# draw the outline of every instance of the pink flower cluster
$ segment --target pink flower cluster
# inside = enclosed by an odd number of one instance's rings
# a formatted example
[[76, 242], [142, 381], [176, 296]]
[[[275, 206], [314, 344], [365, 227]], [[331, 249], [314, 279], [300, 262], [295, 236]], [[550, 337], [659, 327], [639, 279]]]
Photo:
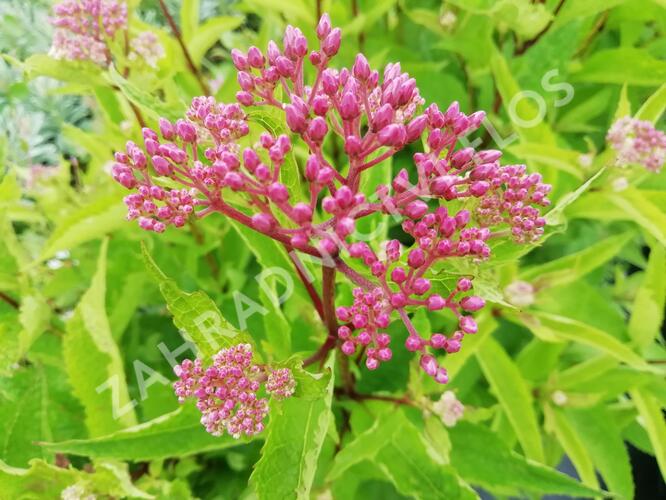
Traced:
[[616, 121], [608, 131], [607, 139], [617, 154], [617, 166], [626, 166], [630, 164], [638, 164], [653, 172], [660, 172], [666, 159], [666, 134], [654, 128], [652, 122], [640, 120], [626, 116]]
[[[248, 344], [240, 344], [222, 350], [213, 356], [212, 366], [204, 367], [200, 358], [193, 362], [187, 359], [173, 369], [180, 380], [174, 383], [174, 390], [180, 404], [190, 397], [197, 398], [197, 407], [202, 413], [201, 422], [209, 433], [216, 436], [222, 435], [225, 431], [235, 438], [239, 438], [243, 435], [250, 436], [261, 432], [264, 428], [263, 420], [268, 413], [268, 400], [257, 395], [265, 375], [266, 369], [252, 362], [253, 348]], [[279, 399], [289, 398], [294, 393], [295, 383], [291, 372], [287, 367], [269, 372], [265, 390]]]
[[[106, 67], [112, 60], [111, 46], [121, 32], [128, 36], [128, 12], [126, 2], [119, 0], [64, 0], [53, 7], [54, 16], [51, 20], [51, 24], [56, 27], [52, 42], [51, 55], [57, 59], [78, 60], [86, 60]], [[155, 35], [149, 32], [144, 32], [128, 42], [129, 56], [130, 60], [135, 60], [141, 57], [152, 67], [163, 54], [163, 49]]]
[[[464, 114], [456, 102], [443, 111], [435, 104], [426, 107], [414, 80], [396, 64], [389, 64], [380, 75], [360, 53], [351, 68], [333, 69], [329, 64], [340, 48], [341, 33], [324, 14], [317, 27], [318, 47], [312, 51], [299, 28], [287, 27], [281, 48], [271, 40], [265, 53], [253, 46], [247, 52], [231, 51], [240, 87], [236, 104], [220, 104], [210, 97], [196, 97], [184, 118], [173, 123], [161, 118], [158, 132], [145, 128], [143, 147], [129, 141], [125, 152], [117, 153], [112, 176], [133, 193], [126, 197], [129, 219], [137, 219], [141, 228], [161, 232], [169, 225], [180, 227], [191, 214], [202, 217], [216, 211], [304, 253], [330, 259], [356, 286], [353, 304], [338, 309], [342, 350], [349, 355], [363, 348], [370, 370], [391, 358], [390, 338], [385, 330], [396, 312], [408, 329], [407, 349], [421, 353], [423, 370], [442, 383], [448, 377], [427, 349], [457, 352], [464, 334], [476, 332], [476, 322], [463, 312], [476, 312], [485, 302], [469, 293], [472, 281], [465, 277], [443, 295], [432, 292], [428, 274], [434, 265], [449, 259], [485, 260], [491, 256], [492, 239], [510, 237], [517, 243], [533, 243], [543, 234], [545, 222], [539, 208], [549, 206], [549, 186], [522, 165], [500, 166], [501, 152], [458, 146], [461, 138], [479, 128], [485, 113]], [[380, 243], [381, 256], [357, 233], [357, 221], [373, 214], [385, 214], [402, 223], [402, 230], [416, 242], [411, 250], [405, 252], [397, 240]], [[459, 328], [448, 337], [441, 334], [421, 335], [413, 328], [407, 310], [416, 307], [450, 311], [459, 319]], [[413, 171], [400, 170], [389, 184], [379, 184], [373, 192], [361, 191], [362, 181], [371, 169], [386, 168], [384, 161], [414, 143]], [[261, 108], [275, 108], [291, 134], [272, 132], [279, 127], [265, 123], [275, 117]], [[307, 157], [299, 166], [292, 151], [296, 137], [308, 149]], [[329, 144], [340, 143], [345, 154], [335, 160], [328, 155]], [[256, 123], [270, 130], [248, 140], [250, 125]], [[305, 65], [310, 65], [315, 78], [306, 82]], [[354, 270], [343, 260], [349, 256], [358, 264]]]

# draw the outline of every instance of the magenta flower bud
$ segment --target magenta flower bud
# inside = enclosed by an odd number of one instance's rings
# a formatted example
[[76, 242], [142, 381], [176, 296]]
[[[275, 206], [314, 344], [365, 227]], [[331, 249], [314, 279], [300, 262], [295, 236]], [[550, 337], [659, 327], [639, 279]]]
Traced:
[[257, 47], [253, 46], [249, 48], [247, 55], [247, 60], [250, 66], [259, 69], [263, 68], [265, 63], [265, 59], [263, 55]]
[[379, 261], [377, 261], [372, 263], [371, 268], [371, 272], [374, 276], [378, 277], [384, 275], [386, 271], [386, 265]]
[[404, 210], [405, 215], [406, 215], [412, 219], [419, 219], [425, 215], [428, 210], [428, 205], [424, 202], [420, 200], [415, 200], [407, 205]]
[[305, 171], [305, 175], [306, 179], [310, 181], [314, 181], [317, 177], [317, 175], [320, 169], [320, 164], [318, 159], [315, 155], [311, 155], [308, 159], [306, 163]]
[[446, 344], [447, 340], [445, 336], [439, 333], [436, 333], [431, 336], [430, 341], [430, 346], [435, 349], [439, 349], [443, 348]]
[[352, 218], [348, 217], [344, 217], [338, 221], [335, 227], [337, 235], [344, 239], [347, 236], [353, 233], [355, 229], [355, 222]]
[[254, 99], [253, 95], [249, 92], [244, 91], [240, 91], [236, 93], [236, 99], [241, 105], [245, 106], [249, 106], [253, 105], [254, 101]]
[[394, 112], [393, 108], [390, 104], [386, 103], [381, 106], [375, 112], [373, 116], [373, 122], [372, 124], [375, 131], [382, 130], [392, 122]]
[[346, 92], [342, 97], [340, 104], [339, 112], [342, 119], [346, 121], [352, 121], [360, 115], [360, 108], [359, 103], [355, 95], [351, 92]]
[[375, 321], [376, 325], [380, 328], [387, 328], [390, 322], [390, 317], [389, 315], [385, 313], [381, 313], [376, 317]]
[[159, 150], [159, 143], [156, 141], [149, 138], [148, 138], [144, 140], [146, 151], [151, 156], [156, 154]]
[[247, 58], [240, 50], [234, 48], [231, 51], [231, 55], [233, 63], [237, 70], [241, 71], [248, 70], [249, 66]]
[[392, 357], [392, 352], [390, 348], [386, 347], [379, 349], [379, 350], [377, 354], [379, 359], [382, 361], [389, 361]]
[[396, 147], [396, 148], [401, 147], [404, 145], [406, 138], [406, 130], [404, 125], [394, 123], [385, 127], [379, 132], [378, 137], [380, 143], [385, 146]]
[[460, 179], [459, 177], [450, 175], [445, 175], [437, 177], [431, 182], [430, 189], [433, 194], [440, 196], [445, 195]]
[[431, 287], [431, 284], [429, 280], [425, 278], [417, 278], [414, 282], [412, 286], [412, 290], [418, 295], [422, 295], [429, 291]]
[[475, 321], [471, 316], [464, 316], [460, 318], [459, 323], [460, 329], [464, 332], [469, 334], [473, 334], [477, 333], [478, 329], [477, 323]]
[[159, 126], [160, 132], [164, 139], [170, 140], [174, 137], [175, 131], [174, 127], [168, 120], [164, 118], [159, 118]]
[[472, 282], [470, 279], [466, 278], [461, 278], [460, 280], [459, 278], [457, 285], [457, 289], [464, 292], [469, 291], [472, 287]]
[[356, 156], [360, 154], [362, 150], [362, 142], [359, 137], [354, 135], [350, 135], [346, 137], [344, 148], [346, 153], [350, 156]]
[[154, 156], [150, 159], [152, 159], [153, 166], [155, 170], [159, 175], [164, 176], [170, 176], [173, 171], [171, 164], [164, 158], [160, 156]]
[[425, 254], [421, 248], [416, 248], [411, 250], [409, 254], [407, 259], [409, 266], [415, 269], [422, 266], [425, 262]]
[[446, 304], [446, 300], [438, 294], [433, 294], [427, 298], [427, 306], [429, 310], [433, 311], [440, 310], [444, 308]]
[[451, 162], [455, 167], [460, 168], [469, 162], [472, 158], [474, 154], [474, 148], [468, 147], [455, 152], [451, 158]]
[[311, 221], [312, 217], [312, 210], [310, 206], [305, 203], [300, 202], [294, 205], [292, 214], [295, 221], [301, 224]]
[[445, 345], [445, 349], [448, 354], [453, 354], [460, 351], [461, 347], [461, 345], [460, 341], [454, 340], [448, 340]]
[[430, 355], [422, 355], [420, 359], [420, 366], [429, 376], [433, 377], [436, 375], [438, 367], [437, 363], [434, 357]]
[[317, 25], [316, 29], [316, 33], [319, 40], [323, 40], [328, 36], [331, 31], [332, 26], [330, 18], [328, 13], [324, 13], [321, 17]]
[[404, 268], [401, 267], [397, 267], [392, 270], [391, 274], [391, 278], [394, 282], [398, 284], [403, 283], [406, 279], [407, 278], [407, 274]]
[[[345, 307], [337, 307], [336, 310], [336, 315], [340, 321], [344, 321], [346, 322], [350, 320], [351, 316], [349, 308]], [[348, 338], [350, 333], [349, 328], [345, 326], [341, 326], [338, 330], [338, 335], [339, 333], [340, 338]], [[344, 328], [349, 332], [346, 337], [342, 335], [342, 329]]]
[[478, 111], [468, 116], [469, 118], [469, 127], [474, 130], [478, 128], [486, 117], [486, 113], [483, 111]]
[[456, 118], [457, 118], [460, 113], [460, 109], [459, 104], [457, 101], [453, 101], [449, 106], [447, 110], [444, 114], [444, 118], [448, 120], [452, 120]]
[[159, 139], [157, 135], [152, 129], [146, 127], [142, 127], [142, 135], [144, 139], [144, 141], [149, 140], [155, 141], [159, 141]]
[[258, 213], [253, 215], [251, 219], [252, 226], [257, 230], [261, 232], [268, 232], [272, 230], [274, 226], [275, 222], [273, 218], [269, 214], [263, 213]]
[[296, 233], [291, 237], [290, 242], [293, 247], [299, 249], [304, 249], [309, 245], [309, 240], [306, 234], [302, 233]]
[[435, 381], [441, 384], [445, 384], [448, 383], [449, 379], [448, 374], [445, 368], [441, 367], [439, 367], [434, 377]]
[[190, 122], [185, 120], [178, 120], [176, 123], [176, 133], [184, 142], [188, 143], [192, 143], [196, 141], [197, 137], [195, 125]]
[[479, 163], [492, 163], [498, 160], [502, 156], [502, 152], [497, 150], [485, 150], [477, 153], [477, 158]]
[[363, 54], [360, 53], [356, 55], [354, 64], [352, 68], [352, 73], [354, 77], [363, 82], [369, 78], [371, 71], [369, 64], [367, 60]]
[[318, 95], [313, 99], [312, 104], [312, 108], [315, 115], [320, 116], [324, 116], [328, 111], [330, 107], [329, 99], [323, 95]]
[[292, 131], [296, 133], [303, 133], [307, 128], [307, 122], [306, 118], [297, 108], [297, 107], [292, 104], [285, 107], [285, 113], [287, 124]]
[[263, 182], [268, 181], [271, 177], [271, 172], [267, 167], [267, 166], [263, 164], [259, 164], [256, 168], [254, 172], [254, 174], [258, 180], [262, 181]]
[[324, 60], [320, 51], [314, 50], [309, 53], [308, 59], [313, 66], [318, 67], [321, 65]]
[[406, 349], [411, 352], [415, 352], [421, 350], [423, 346], [423, 340], [417, 336], [411, 335], [406, 338], [405, 345]]
[[232, 190], [237, 191], [241, 190], [244, 186], [244, 181], [242, 176], [236, 172], [228, 172], [224, 177], [224, 182], [226, 186], [229, 186]]
[[333, 197], [327, 196], [322, 201], [322, 206], [323, 210], [329, 213], [334, 214], [339, 211], [339, 207], [337, 203]]
[[420, 138], [424, 131], [427, 124], [428, 118], [424, 115], [420, 115], [409, 123], [406, 130], [406, 142], [410, 143]]
[[490, 188], [490, 184], [485, 181], [478, 181], [471, 184], [469, 190], [472, 195], [476, 197], [480, 197], [487, 193]]
[[289, 193], [285, 185], [279, 182], [275, 182], [268, 186], [267, 191], [268, 196], [273, 202], [278, 203], [282, 203], [286, 202], [289, 198]]
[[335, 194], [335, 198], [337, 203], [341, 208], [345, 208], [350, 206], [353, 200], [354, 195], [351, 189], [347, 186], [343, 185], [337, 190]]
[[391, 295], [390, 300], [391, 305], [395, 308], [401, 308], [405, 306], [407, 302], [407, 297], [402, 293], [398, 292]]
[[280, 50], [274, 40], [270, 40], [267, 45], [267, 57], [270, 64], [274, 65], [277, 59], [281, 54]]
[[376, 370], [379, 366], [379, 361], [375, 358], [368, 357], [365, 362], [367, 369], [373, 371], [371, 370]]
[[252, 76], [247, 72], [243, 71], [239, 71], [237, 75], [237, 80], [240, 86], [243, 91], [251, 92], [254, 88], [254, 81]]
[[327, 95], [332, 96], [336, 94], [340, 84], [339, 80], [339, 76], [335, 70], [329, 68], [323, 71], [321, 79], [322, 88]]
[[342, 343], [341, 349], [344, 354], [350, 356], [354, 354], [356, 349], [354, 342], [348, 340]]
[[327, 238], [320, 241], [318, 245], [319, 250], [325, 255], [331, 255], [337, 252], [338, 248], [335, 242], [331, 238]]
[[320, 116], [316, 116], [310, 123], [307, 130], [308, 135], [313, 141], [317, 142], [321, 142], [325, 137], [328, 132], [328, 127], [325, 119]]
[[293, 62], [288, 58], [284, 56], [280, 56], [276, 59], [275, 66], [279, 74], [284, 77], [287, 78], [291, 77], [295, 71], [295, 66]]
[[370, 334], [368, 331], [364, 330], [357, 337], [357, 341], [362, 345], [368, 345], [371, 341], [372, 339]]
[[354, 258], [363, 258], [369, 254], [372, 255], [372, 251], [369, 247], [366, 242], [357, 242], [350, 245], [349, 250], [350, 255]]
[[243, 152], [243, 162], [245, 166], [248, 170], [252, 172], [260, 163], [260, 159], [257, 153], [251, 148], [245, 148]]
[[321, 45], [322, 50], [328, 57], [332, 57], [336, 55], [340, 47], [341, 41], [341, 30], [338, 28], [334, 28], [326, 37], [323, 41]]
[[455, 216], [455, 218], [458, 228], [461, 228], [465, 226], [469, 223], [470, 219], [470, 212], [467, 210], [460, 210]]
[[461, 307], [465, 310], [470, 312], [477, 311], [481, 309], [485, 306], [485, 302], [483, 298], [476, 296], [469, 296], [463, 298], [460, 302]]
[[436, 151], [443, 147], [443, 143], [445, 138], [442, 133], [440, 129], [435, 129], [430, 132], [427, 139], [427, 143], [430, 149]]
[[380, 347], [385, 347], [389, 345], [391, 340], [391, 338], [388, 334], [384, 333], [377, 335], [376, 340], [376, 344]]

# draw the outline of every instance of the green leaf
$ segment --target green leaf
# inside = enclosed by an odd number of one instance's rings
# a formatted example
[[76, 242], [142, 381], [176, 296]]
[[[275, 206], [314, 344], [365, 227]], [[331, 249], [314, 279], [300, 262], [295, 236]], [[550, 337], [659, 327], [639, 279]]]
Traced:
[[100, 238], [109, 233], [113, 232], [127, 223], [124, 217], [126, 208], [115, 194], [111, 196], [98, 198], [91, 203], [83, 206], [71, 213], [62, 220], [58, 221], [55, 228], [44, 245], [39, 257], [40, 261], [46, 260], [61, 250], [70, 250], [83, 243]]
[[152, 117], [156, 122], [160, 117], [164, 117], [174, 121], [181, 117], [186, 107], [180, 102], [164, 102], [158, 99], [156, 95], [149, 92], [135, 85], [119, 74], [115, 67], [111, 66], [108, 73], [109, 80], [119, 88], [121, 93], [132, 103], [141, 109], [146, 115]]
[[287, 498], [309, 499], [319, 457], [332, 417], [331, 407], [334, 383], [332, 373], [333, 355], [325, 365], [330, 376], [325, 395], [319, 399], [310, 401], [294, 398], [281, 401], [271, 400], [270, 420], [267, 430], [266, 442], [262, 450], [262, 456], [256, 464], [249, 481], [253, 486], [259, 499]]
[[567, 173], [581, 180], [583, 176], [581, 169], [578, 163], [580, 153], [574, 150], [569, 150], [546, 144], [528, 143], [524, 142], [508, 147], [508, 150], [514, 155], [521, 159], [530, 160], [552, 167]]
[[66, 370], [74, 393], [85, 408], [87, 429], [92, 437], [106, 434], [137, 424], [132, 403], [129, 398], [122, 361], [119, 350], [112, 337], [105, 309], [106, 281], [106, 260], [108, 240], [104, 240], [101, 247], [96, 272], [89, 288], [78, 303], [73, 316], [67, 323], [67, 331], [63, 341], [63, 354]]
[[213, 300], [202, 291], [190, 293], [181, 290], [173, 279], [168, 278], [158, 267], [142, 243], [142, 255], [147, 269], [153, 280], [157, 283], [168, 308], [173, 317], [173, 322], [186, 340], [193, 342], [201, 358], [205, 360], [209, 359], [221, 349], [241, 343], [253, 343], [252, 339], [248, 333], [237, 329], [223, 317]]
[[53, 78], [64, 82], [81, 84], [86, 86], [103, 85], [109, 85], [104, 80], [101, 67], [91, 62], [85, 61], [78, 61], [58, 60], [44, 54], [36, 54], [31, 56], [24, 62], [23, 68], [28, 79], [33, 79], [39, 76], [44, 76]]
[[631, 239], [635, 237], [634, 233], [629, 232], [609, 237], [582, 250], [566, 256], [535, 266], [529, 267], [520, 274], [520, 280], [537, 283], [539, 288], [546, 286], [556, 286], [570, 283], [576, 281], [590, 272], [606, 263], [618, 254]]
[[567, 0], [563, 5], [554, 22], [553, 27], [562, 25], [578, 19], [594, 16], [602, 12], [610, 9], [625, 2], [627, 0]]
[[196, 31], [199, 24], [200, 12], [200, 0], [183, 0], [180, 9], [180, 24], [182, 37], [185, 42], [188, 42]]
[[546, 426], [556, 437], [566, 454], [571, 460], [575, 467], [583, 483], [591, 488], [598, 488], [599, 486], [596, 476], [594, 464], [584, 444], [561, 410], [554, 408], [549, 405], [545, 405], [544, 410], [546, 422]]
[[634, 189], [628, 189], [618, 194], [609, 195], [610, 201], [627, 214], [629, 218], [634, 220], [656, 238], [660, 242], [662, 246], [666, 246], [666, 214], [646, 198], [638, 191]]
[[69, 498], [62, 492], [68, 487], [77, 485], [72, 494], [77, 498], [91, 497], [124, 498], [155, 498], [132, 485], [127, 469], [111, 464], [97, 464], [94, 472], [90, 473], [71, 468], [67, 468], [50, 465], [39, 459], [32, 459], [29, 470], [11, 467], [0, 461], [0, 484], [2, 484], [2, 498], [11, 499], [52, 499]]
[[628, 47], [599, 50], [591, 55], [583, 64], [579, 71], [571, 74], [577, 81], [610, 84], [625, 84], [643, 86], [661, 86], [666, 79], [666, 62], [655, 58], [647, 51]]
[[499, 401], [511, 424], [526, 456], [531, 459], [540, 462], [544, 462], [544, 454], [540, 431], [533, 405], [534, 403], [529, 389], [519, 370], [501, 346], [493, 338], [489, 338], [476, 350], [476, 357], [494, 393]]
[[525, 315], [521, 316], [522, 322], [536, 335], [546, 341], [555, 341], [576, 342], [593, 347], [634, 368], [652, 371], [643, 358], [634, 352], [626, 345], [616, 338], [605, 332], [589, 325], [569, 318], [548, 313], [534, 311], [529, 316]]
[[577, 497], [588, 497], [602, 495], [599, 491], [587, 487], [558, 471], [526, 459], [510, 450], [496, 434], [483, 426], [460, 420], [453, 428], [449, 429], [449, 436], [452, 442], [451, 463], [463, 479], [472, 484], [480, 486], [498, 494], [511, 495], [520, 492], [528, 492], [536, 494], [559, 494]]
[[418, 499], [459, 498], [460, 488], [455, 473], [438, 451], [434, 449], [418, 428], [408, 420], [402, 411], [395, 410], [378, 418], [372, 426], [349, 443], [336, 455], [334, 464], [329, 474], [329, 480], [344, 478], [348, 470], [358, 464], [369, 462], [378, 467], [401, 494]]
[[622, 498], [633, 499], [634, 488], [629, 457], [619, 430], [615, 425], [613, 419], [606, 409], [602, 407], [567, 409], [566, 416], [592, 458], [596, 467], [603, 477], [611, 492], [619, 494]]
[[657, 399], [645, 389], [641, 388], [637, 388], [630, 391], [630, 395], [643, 421], [642, 424], [645, 428], [649, 437], [663, 478], [666, 478], [666, 422], [664, 421], [662, 409]]
[[602, 175], [605, 170], [605, 167], [603, 167], [574, 191], [562, 196], [555, 206], [544, 216], [548, 225], [559, 225], [564, 223], [564, 218], [563, 213], [565, 209], [579, 199], [582, 195], [588, 191], [594, 181]]
[[40, 443], [48, 451], [91, 457], [95, 459], [113, 459], [131, 461], [141, 461], [160, 460], [172, 457], [182, 457], [209, 451], [225, 449], [244, 444], [251, 440], [247, 438], [235, 439], [226, 433], [218, 438], [206, 432], [200, 421], [200, 413], [193, 404], [189, 403], [170, 413], [161, 416], [147, 422], [136, 425], [111, 434], [89, 439], [71, 440], [53, 443]]
[[635, 118], [651, 121], [654, 125], [658, 122], [666, 108], [666, 84], [662, 84], [655, 93], [651, 95], [636, 113]]
[[629, 334], [634, 343], [641, 348], [645, 348], [655, 339], [659, 336], [661, 326], [664, 320], [664, 309], [666, 301], [666, 250], [662, 245], [654, 243], [651, 247], [650, 257], [641, 283], [636, 294], [631, 310], [631, 315], [628, 327]]
[[222, 16], [218, 16], [207, 20], [196, 28], [188, 42], [187, 46], [193, 61], [196, 66], [200, 65], [206, 53], [220, 38], [226, 32], [230, 32], [242, 25], [243, 19], [238, 17]]

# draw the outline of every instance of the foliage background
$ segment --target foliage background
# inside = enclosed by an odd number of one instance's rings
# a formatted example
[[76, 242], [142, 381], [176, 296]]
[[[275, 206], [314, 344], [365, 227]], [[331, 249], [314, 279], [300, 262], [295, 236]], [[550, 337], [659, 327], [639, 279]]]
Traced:
[[[447, 365], [453, 376], [449, 387], [466, 406], [465, 419], [449, 430], [435, 417], [384, 402], [331, 399], [334, 381], [322, 389], [321, 405], [306, 399], [276, 410], [273, 439], [241, 443], [205, 435], [190, 407], [180, 410], [165, 379], [173, 379], [164, 351], [182, 345], [152, 270], [141, 256], [140, 242], [183, 291], [203, 290], [232, 324], [238, 325], [232, 292], [240, 290], [260, 303], [266, 303], [254, 276], [286, 258], [268, 241], [247, 238], [218, 216], [154, 238], [124, 220], [123, 192], [108, 176], [110, 153], [140, 133], [129, 101], [154, 125], [158, 109], [176, 116], [199, 90], [155, 0], [130, 1], [133, 25], [155, 31], [168, 52], [155, 73], [123, 77], [92, 66], [50, 60], [49, 1], [4, 0], [0, 10], [0, 270], [0, 498], [59, 498], [63, 488], [77, 483], [85, 493], [116, 497], [201, 498], [282, 498], [315, 496], [341, 498], [475, 498], [471, 485], [498, 496], [558, 494], [581, 497], [600, 487], [622, 498], [655, 498], [665, 495], [666, 447], [663, 321], [666, 290], [666, 174], [646, 175], [636, 167], [619, 173], [603, 138], [614, 119], [631, 113], [661, 126], [666, 97], [666, 4], [657, 0], [496, 0], [397, 0], [321, 2], [344, 35], [340, 64], [350, 64], [361, 49], [375, 67], [397, 59], [418, 82], [423, 97], [444, 107], [458, 99], [464, 112], [485, 109], [496, 133], [479, 135], [487, 148], [515, 133], [515, 140], [501, 147], [507, 161], [525, 162], [555, 186], [555, 210], [546, 242], [525, 255], [506, 253], [477, 280], [494, 311], [480, 318], [480, 330]], [[237, 89], [229, 54], [231, 47], [263, 46], [290, 22], [312, 35], [318, 5], [311, 0], [167, 1], [197, 64], [220, 100], [229, 102]], [[315, 349], [325, 335], [304, 298], [298, 293], [281, 307], [251, 318], [248, 329], [270, 358]], [[442, 390], [421, 378], [408, 354], [396, 352], [396, 359], [373, 374], [357, 369], [359, 393], [438, 398]], [[530, 128], [512, 122], [508, 105], [521, 90], [535, 92], [544, 100], [545, 119]], [[519, 310], [508, 305], [503, 290], [518, 278], [532, 283], [537, 290], [534, 304]], [[94, 388], [111, 376], [118, 385], [121, 403], [136, 399], [138, 405], [119, 419], [112, 418], [110, 391], [97, 393]], [[552, 472], [566, 454], [582, 484]], [[417, 313], [415, 321], [438, 330], [449, 320], [438, 315]], [[515, 111], [526, 120], [539, 111], [534, 99], [521, 99]], [[303, 435], [303, 408], [317, 415], [319, 425]], [[612, 182], [620, 175], [628, 177], [631, 187], [616, 193]], [[573, 87], [573, 100], [561, 106], [565, 83]], [[394, 171], [410, 164], [407, 152], [394, 160]], [[143, 393], [139, 378], [155, 382]], [[405, 336], [395, 323], [394, 338]]]

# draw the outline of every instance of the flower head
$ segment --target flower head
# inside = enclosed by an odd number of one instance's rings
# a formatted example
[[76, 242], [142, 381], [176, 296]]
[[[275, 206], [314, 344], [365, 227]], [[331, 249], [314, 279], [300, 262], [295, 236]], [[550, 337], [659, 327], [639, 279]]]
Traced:
[[626, 116], [616, 121], [608, 131], [607, 139], [617, 154], [617, 165], [623, 167], [632, 164], [638, 164], [653, 172], [659, 172], [663, 166], [666, 156], [666, 135], [661, 131], [655, 129], [651, 122], [640, 120]]

